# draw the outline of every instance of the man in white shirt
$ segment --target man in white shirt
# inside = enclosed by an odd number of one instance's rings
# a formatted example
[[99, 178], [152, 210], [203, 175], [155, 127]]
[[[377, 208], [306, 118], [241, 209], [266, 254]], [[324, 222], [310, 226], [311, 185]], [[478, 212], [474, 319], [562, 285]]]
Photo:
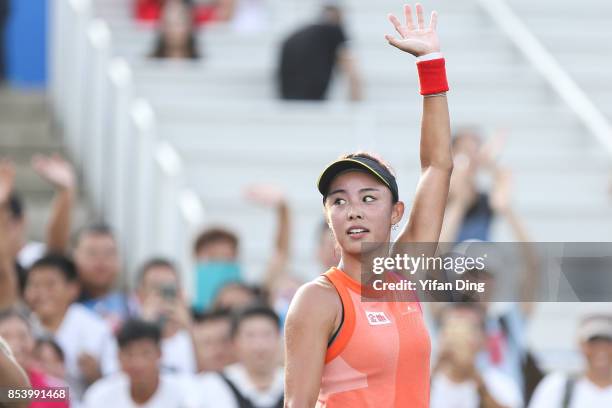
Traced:
[[281, 336], [279, 316], [268, 307], [260, 306], [254, 306], [245, 310], [238, 315], [232, 327], [232, 337], [238, 363], [229, 366], [219, 373], [210, 373], [201, 375], [195, 380], [201, 408], [278, 408], [283, 408], [284, 378], [283, 370], [280, 364]]
[[27, 275], [25, 291], [25, 299], [43, 330], [53, 336], [64, 352], [67, 378], [72, 398], [79, 400], [85, 388], [103, 375], [117, 370], [116, 344], [109, 329], [104, 321], [81, 305], [74, 303], [79, 292], [79, 288], [75, 266], [69, 259], [59, 255], [47, 255], [34, 263]]
[[161, 328], [162, 336], [161, 346], [163, 350], [161, 364], [163, 372], [182, 374], [195, 374], [197, 370], [197, 361], [193, 341], [191, 316], [181, 286], [177, 269], [169, 260], [159, 258], [149, 260], [144, 264], [139, 274], [137, 287], [135, 295], [137, 302], [136, 309], [139, 316], [145, 320], [159, 324]]
[[86, 393], [84, 399], [84, 408], [106, 408], [110, 406], [114, 408], [185, 408], [196, 406], [190, 401], [193, 397], [190, 379], [161, 375], [159, 366], [162, 354], [160, 343], [161, 333], [157, 325], [141, 320], [127, 320], [117, 334], [121, 372], [102, 379], [93, 384]]
[[586, 363], [586, 369], [584, 373], [577, 376], [554, 373], [547, 376], [537, 387], [529, 406], [531, 408], [587, 408], [612, 407], [612, 314], [606, 315], [594, 315], [584, 318], [579, 327], [578, 334], [581, 350]]
[[500, 370], [491, 367], [484, 370], [477, 369], [477, 357], [485, 342], [485, 309], [479, 304], [458, 304], [451, 304], [443, 311], [438, 360], [433, 372], [430, 407], [437, 408], [518, 408], [523, 406], [521, 392], [517, 384], [508, 376]]
[[80, 294], [78, 300], [81, 304], [105, 320], [114, 333], [119, 328], [125, 319], [129, 318], [128, 298], [124, 292], [115, 288], [121, 273], [121, 263], [118, 244], [111, 228], [105, 224], [92, 224], [80, 229], [76, 237], [73, 255], [77, 268], [78, 277], [81, 287]]

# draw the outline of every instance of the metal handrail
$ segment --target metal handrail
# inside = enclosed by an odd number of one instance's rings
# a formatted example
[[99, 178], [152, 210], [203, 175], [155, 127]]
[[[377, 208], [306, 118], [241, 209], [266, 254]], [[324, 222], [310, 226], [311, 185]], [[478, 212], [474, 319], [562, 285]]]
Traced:
[[478, 0], [480, 5], [491, 17], [526, 58], [573, 111], [590, 131], [606, 149], [612, 156], [612, 125], [605, 115], [601, 112], [584, 91], [562, 67], [556, 59], [509, 6], [505, 0]]

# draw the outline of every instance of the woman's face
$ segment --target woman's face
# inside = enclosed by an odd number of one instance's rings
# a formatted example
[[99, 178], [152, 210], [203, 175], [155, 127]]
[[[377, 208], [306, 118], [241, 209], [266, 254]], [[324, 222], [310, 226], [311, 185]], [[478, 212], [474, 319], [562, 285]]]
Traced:
[[342, 249], [343, 254], [360, 255], [362, 243], [389, 243], [391, 226], [400, 221], [403, 214], [403, 205], [400, 201], [394, 205], [392, 201], [392, 194], [388, 187], [375, 177], [367, 173], [359, 171], [350, 171], [339, 175], [331, 182], [325, 203], [326, 215], [338, 243]]
[[24, 321], [17, 317], [11, 317], [4, 320], [0, 325], [0, 334], [11, 348], [17, 362], [23, 366], [28, 366], [30, 361], [31, 355], [34, 348], [34, 339], [27, 324]]
[[164, 9], [161, 28], [162, 32], [168, 46], [174, 48], [186, 47], [191, 31], [191, 17], [188, 8], [179, 1], [169, 1]]

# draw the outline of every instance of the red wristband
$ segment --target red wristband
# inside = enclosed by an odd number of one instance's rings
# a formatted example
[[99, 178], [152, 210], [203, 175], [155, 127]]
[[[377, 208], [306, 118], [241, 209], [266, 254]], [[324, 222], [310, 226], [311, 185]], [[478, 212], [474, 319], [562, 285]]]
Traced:
[[446, 74], [445, 63], [445, 58], [440, 58], [436, 59], [417, 62], [417, 67], [420, 85], [420, 95], [428, 95], [446, 92], [449, 90]]

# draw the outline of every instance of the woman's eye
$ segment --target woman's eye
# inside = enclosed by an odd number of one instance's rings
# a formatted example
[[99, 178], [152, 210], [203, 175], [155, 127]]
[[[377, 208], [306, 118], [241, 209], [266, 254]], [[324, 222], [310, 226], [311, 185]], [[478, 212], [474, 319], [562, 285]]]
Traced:
[[345, 200], [341, 198], [337, 198], [334, 202], [334, 205], [344, 204], [345, 202]]
[[365, 202], [372, 202], [376, 200], [376, 198], [372, 196], [365, 196], [363, 200]]

